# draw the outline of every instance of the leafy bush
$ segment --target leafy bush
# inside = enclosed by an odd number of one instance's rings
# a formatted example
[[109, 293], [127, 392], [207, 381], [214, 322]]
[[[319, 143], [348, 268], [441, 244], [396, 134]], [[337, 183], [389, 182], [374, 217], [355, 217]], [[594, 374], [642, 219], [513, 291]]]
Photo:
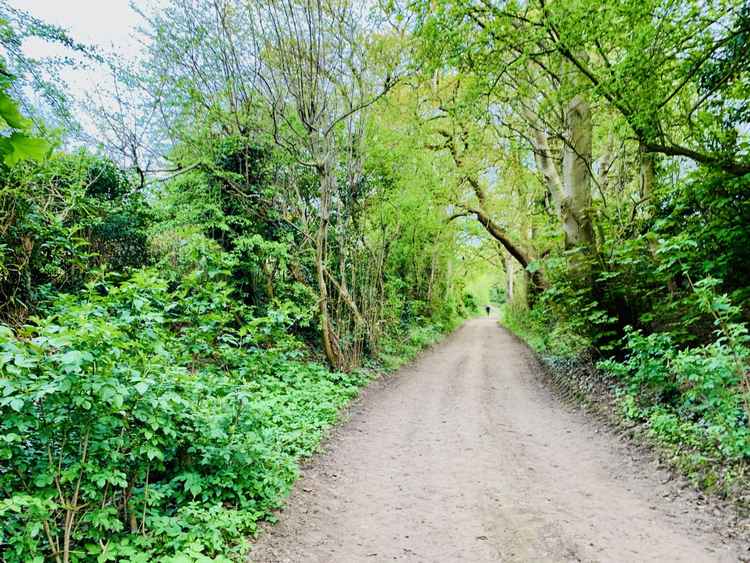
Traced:
[[505, 302], [501, 309], [502, 324], [522, 338], [536, 351], [547, 356], [553, 356], [567, 358], [576, 356], [591, 346], [590, 340], [573, 330], [569, 324], [555, 314], [550, 296], [544, 294], [531, 310], [510, 302]]
[[684, 459], [694, 464], [698, 460], [732, 464], [746, 462], [750, 457], [750, 390], [748, 375], [750, 371], [750, 335], [745, 324], [730, 322], [731, 318], [739, 313], [739, 308], [731, 304], [725, 295], [717, 295], [714, 290], [718, 280], [707, 279], [695, 285], [696, 294], [705, 311], [715, 316], [716, 340], [705, 345], [680, 348], [669, 333], [644, 334], [630, 329], [627, 336], [628, 357], [622, 363], [611, 360], [600, 362], [600, 367], [614, 374], [622, 384], [623, 407], [627, 417], [648, 422], [653, 437], [677, 448], [698, 454]]
[[[735, 317], [747, 320], [750, 316], [750, 293], [748, 289], [750, 240], [749, 175], [736, 178], [712, 171], [701, 170], [689, 175], [670, 185], [661, 186], [653, 195], [654, 209], [642, 217], [635, 216], [624, 232], [622, 225], [605, 216], [599, 217], [601, 232], [596, 250], [584, 256], [577, 250], [552, 249], [541, 261], [549, 286], [532, 304], [528, 323], [541, 325], [538, 336], [549, 341], [550, 327], [559, 326], [561, 332], [579, 335], [600, 353], [618, 355], [627, 325], [645, 333], [669, 333], [675, 346], [700, 345], [713, 340], [713, 318], [711, 312], [700, 304], [701, 297], [691, 280], [712, 279], [715, 290], [727, 293], [736, 305]], [[576, 266], [571, 268], [572, 256], [576, 256]]]
[[395, 369], [414, 359], [421, 350], [438, 342], [443, 335], [457, 326], [459, 318], [453, 317], [442, 322], [436, 321], [428, 322], [424, 319], [417, 319], [414, 324], [400, 331], [389, 334], [384, 343], [377, 360], [387, 369]]
[[298, 320], [296, 314], [282, 309], [265, 318], [252, 318], [249, 309], [235, 303], [224, 272], [215, 265], [186, 273], [182, 283], [176, 286], [153, 270], [143, 270], [124, 283], [90, 282], [84, 299], [61, 295], [47, 318], [37, 318], [14, 334], [8, 327], [0, 330], [0, 545], [6, 561], [56, 560], [145, 561], [181, 556], [190, 560], [241, 555], [244, 537], [254, 531], [256, 522], [279, 504], [296, 476], [296, 458], [314, 451], [324, 429], [334, 421], [340, 408], [367, 379], [362, 373], [340, 374], [303, 360], [303, 349], [288, 337], [277, 344], [276, 336]]
[[101, 265], [116, 270], [143, 265], [148, 254], [145, 230], [148, 214], [142, 197], [132, 193], [125, 176], [111, 161], [82, 152], [71, 155], [55, 155], [43, 163], [26, 162], [18, 164], [0, 178], [0, 259], [0, 320], [20, 324], [50, 292], [79, 289], [92, 271]]
[[470, 315], [479, 313], [479, 307], [477, 303], [474, 295], [470, 293], [464, 293], [462, 300], [463, 309]]

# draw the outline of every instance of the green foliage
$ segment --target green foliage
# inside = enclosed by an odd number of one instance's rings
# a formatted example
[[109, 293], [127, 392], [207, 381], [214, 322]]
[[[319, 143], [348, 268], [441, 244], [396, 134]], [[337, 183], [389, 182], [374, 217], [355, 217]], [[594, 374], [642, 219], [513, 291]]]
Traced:
[[659, 195], [664, 202], [655, 219], [654, 232], [660, 240], [658, 252], [660, 262], [658, 274], [663, 278], [670, 276], [685, 290], [691, 290], [684, 274], [700, 279], [709, 276], [723, 280], [722, 287], [731, 294], [732, 300], [740, 306], [747, 309], [750, 302], [747, 281], [750, 277], [750, 231], [746, 228], [750, 221], [750, 176], [735, 178], [716, 173], [703, 173], [694, 175], [671, 189], [664, 188]]
[[[669, 332], [676, 346], [708, 342], [712, 336], [712, 314], [701, 303], [702, 296], [690, 280], [711, 277], [718, 292], [726, 292], [735, 306], [733, 319], [746, 319], [750, 311], [750, 294], [747, 283], [750, 278], [750, 240], [747, 177], [736, 178], [717, 173], [694, 173], [672, 187], [662, 186], [654, 196], [655, 203], [653, 213], [628, 227], [626, 231], [602, 217], [600, 243], [596, 253], [584, 254], [577, 250], [570, 251], [554, 250], [543, 259], [543, 267], [549, 286], [532, 306], [529, 323], [539, 325], [540, 334], [547, 340], [553, 325], [561, 325], [560, 331], [578, 334], [583, 338], [581, 345], [592, 345], [602, 354], [617, 354], [627, 325], [646, 332]], [[577, 266], [570, 267], [572, 258]]]
[[[0, 171], [3, 166], [12, 166], [24, 160], [40, 160], [48, 153], [50, 146], [46, 141], [31, 134], [30, 130], [32, 125], [31, 121], [23, 117], [19, 109], [18, 103], [11, 97], [9, 90], [12, 84], [12, 76], [6, 71], [4, 59], [0, 56], [0, 163]], [[2, 19], [0, 19], [0, 36], [2, 36], [5, 27]]]
[[654, 438], [675, 448], [692, 471], [700, 468], [696, 466], [697, 460], [712, 460], [719, 468], [722, 464], [741, 464], [750, 459], [750, 430], [748, 426], [748, 400], [747, 371], [750, 364], [749, 338], [745, 324], [728, 324], [714, 342], [705, 345], [679, 349], [668, 333], [656, 333], [645, 336], [638, 331], [629, 331], [627, 338], [628, 357], [622, 363], [610, 360], [599, 363], [601, 368], [613, 374], [622, 386], [621, 397], [624, 413], [630, 418], [648, 423], [650, 432]]
[[454, 317], [437, 323], [425, 324], [425, 320], [421, 319], [411, 326], [400, 331], [389, 334], [384, 343], [377, 360], [386, 370], [394, 370], [414, 359], [420, 351], [438, 342], [444, 334], [454, 329], [458, 325], [460, 317]]
[[501, 320], [502, 324], [521, 337], [537, 352], [546, 356], [566, 358], [575, 357], [591, 345], [590, 341], [557, 316], [555, 307], [555, 300], [551, 298], [538, 303], [531, 309], [526, 308], [506, 301], [501, 308]]
[[[750, 339], [746, 325], [739, 321], [743, 308], [734, 304], [726, 293], [718, 293], [726, 285], [716, 278], [706, 278], [693, 284], [686, 270], [683, 275], [691, 293], [674, 301], [670, 311], [681, 310], [686, 330], [643, 331], [626, 326], [621, 359], [607, 359], [599, 362], [599, 369], [614, 376], [620, 407], [627, 418], [647, 424], [652, 439], [672, 450], [681, 466], [707, 486], [730, 486], [732, 472], [750, 459], [750, 382], [747, 377], [750, 367]], [[563, 292], [554, 285], [530, 311], [505, 305], [503, 322], [542, 354], [556, 358], [571, 358], [579, 355], [592, 343], [580, 334], [597, 334], [597, 309], [585, 310], [589, 300]], [[687, 338], [688, 327], [699, 327], [704, 335], [696, 345], [697, 334]], [[681, 256], [675, 245], [667, 246], [661, 248], [671, 256]], [[577, 306], [579, 311], [574, 318], [571, 312]]]
[[[60, 296], [48, 316], [20, 329], [18, 335], [3, 327], [0, 333], [0, 363], [2, 367], [0, 473], [0, 540], [6, 561], [26, 561], [49, 556], [69, 538], [71, 560], [140, 561], [179, 555], [194, 560], [242, 553], [245, 538], [285, 495], [296, 475], [295, 459], [313, 452], [325, 428], [336, 420], [338, 410], [367, 379], [362, 373], [339, 374], [303, 360], [304, 351], [294, 339], [276, 339], [298, 320], [293, 310], [281, 309], [265, 317], [252, 317], [249, 310], [236, 302], [220, 261], [210, 260], [205, 267], [188, 272], [177, 286], [153, 270], [141, 270], [124, 283], [94, 282], [87, 285], [85, 297]], [[66, 533], [66, 517], [74, 524]]]
[[[274, 298], [303, 297], [305, 291], [289, 279], [289, 266], [292, 261], [303, 262], [289, 251], [300, 242], [299, 235], [282, 218], [282, 213], [275, 205], [275, 189], [270, 180], [270, 170], [276, 158], [269, 147], [239, 136], [217, 136], [205, 147], [198, 143], [180, 147], [178, 157], [197, 158], [193, 151], [200, 151], [201, 168], [182, 175], [161, 187], [154, 207], [155, 219], [150, 228], [155, 254], [170, 254], [174, 257], [175, 245], [180, 245], [195, 232], [215, 241], [233, 259], [232, 274], [241, 299], [245, 302], [263, 308]], [[304, 260], [305, 266], [309, 265], [309, 260]]]
[[475, 314], [479, 312], [479, 307], [473, 294], [469, 293], [464, 293], [462, 300], [463, 309], [470, 315]]
[[93, 270], [101, 266], [120, 271], [130, 267], [142, 265], [148, 256], [145, 228], [149, 216], [143, 198], [132, 191], [122, 172], [109, 160], [81, 152], [73, 155], [56, 154], [43, 163], [21, 163], [8, 170], [0, 182], [0, 244], [4, 250], [0, 258], [0, 319], [18, 322], [35, 309], [50, 291], [80, 288]]
[[506, 291], [501, 286], [497, 284], [493, 284], [489, 289], [489, 298], [491, 303], [498, 307], [503, 305], [506, 301]]

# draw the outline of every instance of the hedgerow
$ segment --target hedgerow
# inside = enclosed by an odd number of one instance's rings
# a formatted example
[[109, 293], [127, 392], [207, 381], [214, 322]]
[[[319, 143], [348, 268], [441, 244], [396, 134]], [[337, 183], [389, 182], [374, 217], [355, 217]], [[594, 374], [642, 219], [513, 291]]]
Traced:
[[219, 560], [243, 555], [257, 522], [278, 507], [296, 477], [298, 457], [313, 453], [325, 430], [368, 377], [365, 372], [336, 373], [309, 359], [302, 345], [286, 333], [300, 318], [276, 309], [259, 318], [232, 299], [232, 290], [217, 272], [191, 274], [175, 287], [154, 269], [147, 269], [120, 283], [104, 280], [87, 284], [85, 296], [60, 296], [48, 316], [37, 318], [16, 333], [0, 327], [0, 543], [5, 561], [62, 560], [136, 561]]

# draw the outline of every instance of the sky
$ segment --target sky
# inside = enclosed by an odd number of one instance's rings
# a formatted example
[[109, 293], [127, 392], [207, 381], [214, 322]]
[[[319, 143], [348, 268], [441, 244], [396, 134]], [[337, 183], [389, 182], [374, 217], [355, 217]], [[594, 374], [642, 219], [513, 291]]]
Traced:
[[[79, 42], [90, 44], [109, 50], [114, 46], [115, 50], [130, 55], [138, 54], [139, 44], [131, 35], [133, 29], [140, 23], [141, 18], [130, 6], [130, 0], [9, 0], [10, 4], [47, 22], [64, 28]], [[44, 53], [44, 45], [40, 43], [28, 46], [35, 55]], [[135, 1], [136, 5], [145, 7], [152, 2]]]
[[[134, 4], [147, 13], [166, 4], [167, 0], [7, 0], [10, 5], [48, 23], [65, 29], [74, 41], [96, 49], [104, 55], [115, 54], [120, 61], [130, 61], [137, 58], [143, 49], [143, 37], [137, 33], [137, 28], [143, 23], [143, 19], [130, 5]], [[73, 58], [85, 64], [60, 68], [60, 76], [73, 102], [72, 109], [84, 132], [96, 137], [96, 126], [86, 108], [89, 100], [93, 98], [106, 106], [114, 103], [106, 99], [106, 92], [112, 86], [112, 77], [108, 67], [74, 54]], [[48, 43], [40, 39], [30, 38], [24, 42], [23, 49], [26, 55], [38, 59], [60, 56], [71, 56], [71, 51], [62, 46]]]

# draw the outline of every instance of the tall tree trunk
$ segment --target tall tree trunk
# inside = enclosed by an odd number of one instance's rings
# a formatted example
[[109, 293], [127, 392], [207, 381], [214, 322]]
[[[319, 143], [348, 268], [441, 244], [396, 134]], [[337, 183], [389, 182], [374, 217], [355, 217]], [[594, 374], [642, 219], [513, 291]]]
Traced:
[[514, 301], [514, 277], [515, 273], [514, 268], [514, 262], [511, 256], [508, 255], [506, 258], [506, 287], [507, 285], [506, 296], [507, 302], [512, 305]]
[[566, 248], [581, 246], [591, 248], [594, 242], [594, 232], [591, 217], [591, 169], [592, 147], [592, 125], [590, 105], [583, 96], [577, 95], [569, 103], [566, 109], [566, 140], [563, 150], [563, 171], [562, 194], [560, 206], [560, 217], [564, 231]]
[[545, 125], [539, 117], [531, 111], [525, 111], [524, 115], [532, 130], [532, 140], [536, 164], [539, 171], [550, 194], [563, 231], [566, 250], [578, 246], [594, 246], [594, 232], [591, 217], [591, 170], [592, 148], [592, 123], [589, 102], [581, 96], [575, 96], [567, 105], [565, 119], [565, 142], [562, 152], [562, 178], [550, 147]]
[[655, 171], [654, 154], [647, 151], [646, 147], [642, 142], [639, 146], [640, 174], [640, 192], [641, 199], [648, 203], [652, 194], [655, 177]]
[[313, 147], [316, 158], [316, 167], [320, 184], [319, 225], [315, 241], [316, 259], [316, 272], [318, 284], [319, 312], [323, 347], [327, 359], [332, 368], [337, 369], [343, 368], [343, 364], [340, 351], [334, 340], [335, 336], [332, 325], [329, 312], [329, 299], [326, 278], [326, 256], [327, 236], [331, 195], [335, 192], [336, 184], [336, 179], [331, 160], [331, 154], [325, 136], [316, 138]]
[[319, 313], [323, 346], [326, 357], [332, 368], [337, 369], [341, 367], [341, 360], [339, 352], [333, 341], [333, 332], [328, 307], [328, 303], [329, 299], [325, 277], [325, 237], [327, 225], [327, 221], [321, 221], [316, 238], [316, 270], [318, 285], [319, 301]]

